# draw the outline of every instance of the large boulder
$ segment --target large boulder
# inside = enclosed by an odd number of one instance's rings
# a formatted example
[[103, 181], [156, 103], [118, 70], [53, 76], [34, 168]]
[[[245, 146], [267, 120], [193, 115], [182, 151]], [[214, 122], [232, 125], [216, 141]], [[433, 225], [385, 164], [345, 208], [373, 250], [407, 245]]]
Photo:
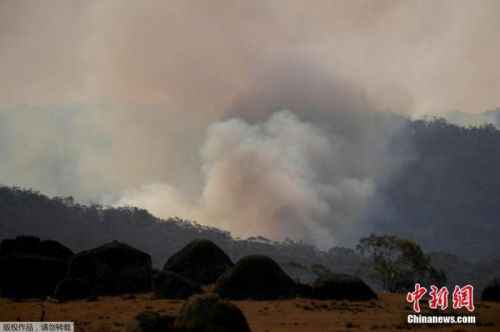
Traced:
[[57, 241], [51, 240], [40, 241], [40, 251], [43, 256], [56, 258], [64, 260], [69, 261], [74, 254], [72, 251]]
[[153, 281], [153, 290], [156, 296], [160, 298], [177, 299], [186, 299], [195, 294], [203, 292], [202, 291], [199, 284], [173, 272], [167, 271], [162, 271], [154, 276]]
[[60, 281], [57, 285], [54, 292], [54, 298], [63, 301], [81, 299], [88, 298], [92, 296], [92, 292], [89, 284], [87, 280], [81, 279], [67, 278]]
[[216, 294], [205, 294], [199, 295], [193, 297], [183, 305], [179, 314], [175, 321], [175, 332], [181, 332], [251, 332], [245, 317], [240, 309], [229, 302], [221, 300]]
[[0, 244], [0, 256], [9, 255], [23, 255], [47, 257], [57, 259], [68, 260], [73, 256], [73, 252], [68, 248], [56, 241], [48, 240], [41, 241], [38, 237], [30, 236], [19, 236], [14, 239], [5, 239]]
[[0, 295], [4, 297], [15, 298], [39, 298], [52, 295], [55, 287], [59, 281], [63, 279], [68, 269], [68, 261], [73, 253], [61, 244], [55, 241], [40, 241], [38, 237], [24, 236], [20, 236], [14, 239], [9, 239], [3, 240], [0, 244], [0, 289]]
[[128, 245], [117, 241], [113, 241], [99, 247], [79, 253], [73, 257], [70, 263], [68, 275], [69, 278], [80, 279], [86, 280], [96, 295], [110, 294], [118, 294], [149, 291], [151, 288], [152, 266], [150, 255]]
[[36, 256], [7, 255], [0, 257], [0, 291], [1, 297], [16, 298], [41, 298], [52, 294], [56, 285], [65, 275], [67, 271], [67, 262], [56, 259], [46, 257]]
[[39, 246], [41, 241], [38, 237], [30, 236], [19, 236], [13, 239], [5, 239], [1, 241], [0, 246], [0, 255], [16, 254], [17, 255], [38, 255]]
[[361, 279], [357, 277], [345, 274], [332, 274], [326, 275], [319, 278], [312, 284], [312, 298], [324, 300], [367, 300], [376, 299], [377, 296], [373, 290], [365, 283]]
[[165, 271], [172, 271], [194, 281], [203, 285], [211, 284], [215, 282], [217, 278], [234, 265], [228, 256], [216, 245], [212, 241], [204, 239], [199, 239], [191, 242], [182, 249], [169, 258], [163, 269]]
[[484, 289], [482, 293], [482, 298], [481, 296], [482, 301], [489, 301], [500, 302], [500, 279], [495, 278], [497, 279], [492, 280]]
[[244, 299], [269, 300], [293, 297], [296, 293], [296, 287], [295, 283], [282, 269], [276, 262], [267, 256], [257, 255], [243, 257], [234, 267], [219, 278], [216, 283], [214, 291], [222, 297], [232, 299]]
[[134, 320], [129, 323], [126, 329], [127, 332], [165, 332], [174, 331], [173, 326], [175, 318], [171, 316], [151, 311], [145, 311], [140, 313], [136, 316]]

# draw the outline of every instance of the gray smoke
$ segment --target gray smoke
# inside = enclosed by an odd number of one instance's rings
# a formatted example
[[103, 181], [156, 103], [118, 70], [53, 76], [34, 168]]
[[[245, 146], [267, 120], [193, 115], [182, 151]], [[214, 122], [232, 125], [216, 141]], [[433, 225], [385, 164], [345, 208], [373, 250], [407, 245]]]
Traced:
[[397, 115], [378, 112], [375, 107], [353, 84], [335, 78], [310, 65], [299, 61], [292, 64], [275, 66], [258, 80], [256, 84], [227, 110], [225, 119], [208, 126], [206, 137], [199, 151], [202, 183], [198, 192], [191, 196], [187, 196], [168, 183], [153, 183], [130, 191], [117, 203], [144, 206], [160, 216], [181, 215], [229, 230], [239, 236], [263, 235], [275, 239], [291, 238], [317, 244], [324, 248], [335, 244], [350, 245], [369, 231], [369, 225], [364, 222], [368, 203], [376, 194], [376, 185], [397, 169], [407, 156], [393, 154], [388, 151], [391, 138], [404, 122], [404, 118]]
[[171, 186], [164, 184], [154, 184], [126, 195], [119, 203], [144, 206], [160, 216], [183, 215], [232, 231], [235, 235], [246, 236], [262, 235], [275, 239], [292, 238], [327, 247], [356, 228], [365, 206], [374, 193], [374, 182], [369, 174], [351, 175], [346, 170], [347, 163], [356, 164], [356, 160], [346, 161], [343, 151], [352, 149], [343, 137], [336, 137], [334, 133], [329, 133], [310, 123], [304, 122], [288, 110], [274, 113], [267, 121], [252, 125], [240, 119], [231, 119], [211, 125], [201, 152], [203, 162], [202, 169], [204, 185], [199, 197], [194, 204], [186, 206], [186, 202]]

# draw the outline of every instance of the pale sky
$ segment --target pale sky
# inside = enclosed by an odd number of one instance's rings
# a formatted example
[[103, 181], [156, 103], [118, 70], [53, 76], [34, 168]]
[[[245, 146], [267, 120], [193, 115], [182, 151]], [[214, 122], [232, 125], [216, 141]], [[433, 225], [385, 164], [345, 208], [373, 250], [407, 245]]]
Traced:
[[0, 5], [0, 105], [46, 105], [84, 103], [143, 104], [163, 104], [168, 109], [193, 112], [202, 105], [213, 112], [220, 112], [257, 80], [261, 71], [270, 71], [274, 64], [296, 58], [315, 65], [322, 70], [355, 82], [369, 95], [377, 99], [381, 107], [407, 112], [428, 113], [457, 109], [468, 112], [478, 112], [500, 105], [500, 71], [497, 66], [500, 55], [500, 3], [494, 0], [466, 1], [265, 1], [189, 1], [55, 0], [51, 2], [31, 0], [1, 0]]

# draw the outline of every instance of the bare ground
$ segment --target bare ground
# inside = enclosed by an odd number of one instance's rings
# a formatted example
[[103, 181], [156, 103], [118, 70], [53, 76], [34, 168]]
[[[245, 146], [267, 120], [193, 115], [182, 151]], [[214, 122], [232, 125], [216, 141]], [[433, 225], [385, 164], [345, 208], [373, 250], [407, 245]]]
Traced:
[[[478, 321], [475, 325], [451, 325], [431, 326], [427, 325], [411, 326], [406, 323], [406, 317], [411, 311], [402, 294], [379, 294], [380, 300], [365, 302], [335, 301], [322, 301], [303, 299], [272, 301], [235, 301], [245, 314], [253, 332], [292, 332], [296, 331], [321, 332], [346, 331], [399, 331], [406, 330], [427, 331], [435, 329], [442, 331], [500, 331], [500, 303], [477, 303], [474, 314]], [[100, 331], [123, 331], [130, 320], [141, 311], [150, 310], [175, 315], [184, 301], [154, 299], [151, 294], [108, 297], [100, 297], [94, 301], [83, 300], [60, 303], [39, 300], [15, 301], [0, 299], [0, 321], [11, 321], [15, 320], [28, 321], [74, 321], [77, 331], [95, 332]], [[449, 312], [454, 315], [461, 314], [456, 312]]]

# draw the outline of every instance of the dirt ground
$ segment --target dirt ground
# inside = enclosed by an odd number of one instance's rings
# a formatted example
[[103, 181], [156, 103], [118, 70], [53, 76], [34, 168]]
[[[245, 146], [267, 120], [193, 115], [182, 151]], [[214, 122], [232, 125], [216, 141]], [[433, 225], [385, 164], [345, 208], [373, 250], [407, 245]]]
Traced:
[[[288, 332], [301, 331], [316, 332], [351, 331], [375, 331], [428, 330], [437, 329], [441, 331], [500, 331], [500, 303], [476, 303], [476, 310], [473, 314], [478, 318], [475, 325], [442, 325], [438, 326], [422, 325], [418, 326], [406, 324], [406, 317], [411, 311], [402, 294], [380, 294], [378, 301], [362, 302], [338, 301], [321, 301], [305, 299], [299, 299], [276, 301], [234, 301], [243, 310], [253, 332]], [[127, 323], [141, 311], [151, 310], [175, 315], [184, 301], [154, 299], [150, 293], [132, 296], [100, 297], [94, 301], [85, 300], [62, 303], [36, 300], [24, 301], [15, 301], [0, 299], [0, 321], [11, 321], [15, 320], [28, 321], [75, 321], [76, 331], [122, 331], [126, 329]], [[455, 315], [461, 313], [449, 312]]]

